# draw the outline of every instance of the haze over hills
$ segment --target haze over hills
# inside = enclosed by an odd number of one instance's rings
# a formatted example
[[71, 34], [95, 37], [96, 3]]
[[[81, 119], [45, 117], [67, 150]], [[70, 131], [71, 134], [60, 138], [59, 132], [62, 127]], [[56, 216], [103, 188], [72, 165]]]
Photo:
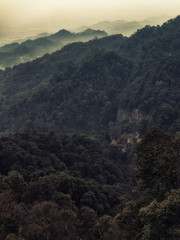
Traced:
[[147, 18], [140, 21], [139, 21], [142, 25], [146, 26], [144, 25], [152, 25], [150, 26], [154, 25], [156, 26], [157, 25], [161, 25], [165, 22], [172, 18], [172, 17], [165, 15], [161, 15], [163, 16], [156, 16]]
[[[91, 25], [92, 26], [83, 26], [75, 30], [79, 33], [73, 33], [66, 30], [64, 33], [61, 29], [59, 32], [53, 34], [43, 33], [25, 38], [26, 39], [19, 39], [14, 43], [6, 45], [0, 47], [0, 68], [3, 69], [7, 67], [11, 67], [20, 63], [30, 61], [47, 53], [51, 53], [59, 49], [63, 46], [69, 43], [76, 41], [87, 41], [92, 39], [96, 37], [102, 37], [106, 36], [106, 31], [109, 35], [114, 34], [123, 34], [124, 36], [128, 36], [132, 34], [146, 25], [155, 25], [163, 23], [169, 17], [165, 16], [160, 16], [158, 17], [153, 17], [146, 19], [142, 21], [132, 21], [130, 22], [122, 20], [118, 20], [113, 22], [106, 21]], [[94, 28], [96, 30], [90, 30]]]
[[29, 36], [25, 38], [21, 39], [17, 39], [13, 42], [21, 43], [24, 42], [28, 40], [34, 40], [38, 38], [47, 37], [52, 34], [45, 32], [44, 32], [36, 35]]
[[20, 43], [25, 41], [28, 40], [33, 40], [37, 38], [48, 36], [51, 34], [40, 29], [35, 30], [37, 31], [31, 31], [27, 29], [27, 32], [25, 33], [22, 32], [18, 29], [14, 28], [13, 30], [13, 28], [9, 30], [4, 30], [0, 32], [0, 47], [4, 45], [10, 44], [16, 42]]
[[25, 62], [30, 61], [47, 53], [51, 53], [61, 48], [65, 45], [72, 42], [83, 41], [87, 41], [96, 38], [104, 37], [108, 34], [103, 31], [98, 30], [86, 29], [86, 30], [80, 33], [72, 33], [66, 30], [61, 30], [58, 32], [54, 34], [47, 36], [43, 34], [39, 35], [36, 36], [38, 37], [33, 40], [29, 39], [20, 43], [14, 43], [3, 46], [0, 49], [0, 67], [2, 68], [11, 67], [14, 65]]
[[[164, 15], [162, 16], [150, 17], [146, 19], [142, 20], [137, 20], [129, 21], [121, 19], [119, 19], [115, 21], [108, 21], [108, 20], [84, 26], [80, 26], [77, 28], [71, 26], [65, 27], [67, 29], [72, 32], [81, 32], [87, 29], [87, 28], [91, 28], [97, 30], [101, 30], [105, 31], [109, 34], [121, 34], [129, 36], [133, 33], [138, 29], [143, 27], [146, 25], [160, 25], [164, 22], [171, 18], [171, 17]], [[15, 42], [19, 43], [26, 40], [30, 39], [32, 40], [38, 37], [42, 37], [45, 35], [41, 36], [37, 36], [40, 34], [40, 35], [44, 32], [46, 36], [50, 33], [54, 32], [56, 31], [50, 28], [45, 28], [37, 27], [36, 24], [32, 27], [31, 25], [27, 25], [24, 29], [14, 27], [11, 27], [7, 29], [1, 29], [0, 34], [0, 46], [1, 46]]]
[[153, 17], [145, 19], [141, 21], [133, 21], [117, 20], [112, 22], [108, 21], [105, 21], [94, 24], [87, 26], [82, 26], [79, 28], [75, 30], [78, 31], [82, 31], [88, 28], [99, 30], [97, 29], [106, 31], [109, 35], [114, 34], [121, 34], [125, 36], [129, 36], [135, 32], [139, 29], [143, 28], [146, 25], [160, 25], [169, 19], [171, 17], [165, 16], [159, 16], [157, 17]]
[[120, 34], [120, 33], [126, 36], [129, 35], [130, 35], [136, 31], [138, 29], [142, 28], [142, 27], [139, 23], [135, 21], [131, 22], [127, 22], [122, 20], [118, 20], [114, 22], [110, 22], [106, 21], [95, 24], [88, 26], [83, 26], [77, 29], [76, 31], [82, 31], [87, 28], [89, 27], [93, 29], [98, 29], [102, 30], [103, 29], [107, 29], [105, 30], [108, 34], [112, 35], [113, 34]]

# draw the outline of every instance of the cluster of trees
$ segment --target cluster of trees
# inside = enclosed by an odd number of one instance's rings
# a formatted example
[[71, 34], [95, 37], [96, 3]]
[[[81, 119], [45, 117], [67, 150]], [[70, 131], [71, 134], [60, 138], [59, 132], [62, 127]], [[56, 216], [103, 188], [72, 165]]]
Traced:
[[27, 132], [18, 133], [9, 137], [2, 137], [0, 140], [0, 156], [1, 174], [7, 175], [10, 170], [18, 171], [28, 181], [37, 179], [38, 177], [43, 176], [46, 172], [49, 174], [58, 171], [63, 171], [70, 172], [79, 177], [100, 182], [102, 184], [113, 184], [118, 182], [127, 183], [127, 172], [126, 165], [127, 157], [125, 152], [124, 154], [119, 147], [112, 146], [105, 142], [101, 143], [98, 139], [91, 138], [84, 135], [57, 135], [53, 132], [39, 131], [29, 131]]
[[[72, 136], [43, 132], [27, 132], [0, 139], [0, 159], [1, 163], [0, 188], [0, 238], [8, 240], [65, 239], [75, 239], [92, 240], [99, 239], [108, 240], [112, 239], [133, 240], [152, 240], [156, 239], [173, 240], [179, 239], [180, 219], [180, 201], [179, 180], [180, 157], [179, 153], [180, 145], [179, 140], [157, 128], [152, 128], [136, 147], [137, 159], [135, 172], [138, 183], [133, 185], [128, 173], [127, 165], [125, 170], [123, 155], [120, 150], [109, 145], [84, 136]], [[132, 187], [136, 188], [131, 193]], [[110, 179], [110, 173], [114, 179]]]

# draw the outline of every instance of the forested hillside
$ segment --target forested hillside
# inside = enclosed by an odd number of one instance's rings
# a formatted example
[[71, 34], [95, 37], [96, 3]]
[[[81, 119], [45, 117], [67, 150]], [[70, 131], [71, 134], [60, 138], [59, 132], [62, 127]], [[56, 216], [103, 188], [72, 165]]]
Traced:
[[60, 51], [28, 63], [17, 66], [12, 69], [8, 69], [0, 74], [1, 94], [1, 109], [0, 113], [1, 123], [0, 130], [2, 134], [10, 132], [15, 132], [21, 129], [35, 129], [40, 127], [44, 127], [62, 132], [75, 132], [93, 134], [103, 134], [108, 132], [114, 138], [119, 138], [122, 134], [127, 133], [134, 137], [137, 132], [142, 136], [150, 126], [155, 125], [162, 127], [166, 130], [178, 134], [179, 130], [179, 50], [180, 45], [179, 40], [179, 30], [180, 16], [175, 19], [171, 20], [159, 27], [150, 27], [148, 26], [134, 34], [130, 38], [126, 38], [121, 35], [117, 35], [95, 40], [85, 43], [75, 43], [66, 46]]

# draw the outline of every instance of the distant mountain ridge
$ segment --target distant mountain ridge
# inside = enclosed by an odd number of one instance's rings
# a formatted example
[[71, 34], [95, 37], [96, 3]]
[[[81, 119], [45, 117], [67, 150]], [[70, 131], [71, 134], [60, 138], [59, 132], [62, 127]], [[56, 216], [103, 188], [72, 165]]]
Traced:
[[99, 38], [107, 36], [107, 33], [103, 31], [89, 29], [80, 33], [73, 33], [64, 29], [56, 33], [48, 36], [40, 37], [39, 39], [39, 36], [44, 36], [42, 35], [38, 35], [36, 39], [33, 40], [29, 39], [21, 43], [14, 43], [10, 44], [0, 47], [0, 67], [2, 68], [11, 67], [20, 63], [24, 63], [25, 62], [30, 61], [47, 53], [51, 53], [61, 48], [65, 45], [73, 42], [80, 41], [88, 41], [94, 38]]

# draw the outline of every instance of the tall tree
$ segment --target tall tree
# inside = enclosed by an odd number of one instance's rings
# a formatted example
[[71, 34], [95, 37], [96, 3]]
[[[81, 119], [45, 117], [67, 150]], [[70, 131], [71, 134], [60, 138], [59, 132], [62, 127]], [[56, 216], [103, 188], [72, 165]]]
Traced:
[[137, 179], [141, 190], [149, 190], [151, 194], [161, 194], [171, 190], [172, 189], [176, 189], [178, 186], [178, 172], [180, 160], [180, 156], [179, 152], [180, 148], [180, 141], [175, 138], [175, 137], [168, 134], [164, 132], [160, 128], [153, 127], [143, 138], [136, 148], [137, 159], [136, 174]]

